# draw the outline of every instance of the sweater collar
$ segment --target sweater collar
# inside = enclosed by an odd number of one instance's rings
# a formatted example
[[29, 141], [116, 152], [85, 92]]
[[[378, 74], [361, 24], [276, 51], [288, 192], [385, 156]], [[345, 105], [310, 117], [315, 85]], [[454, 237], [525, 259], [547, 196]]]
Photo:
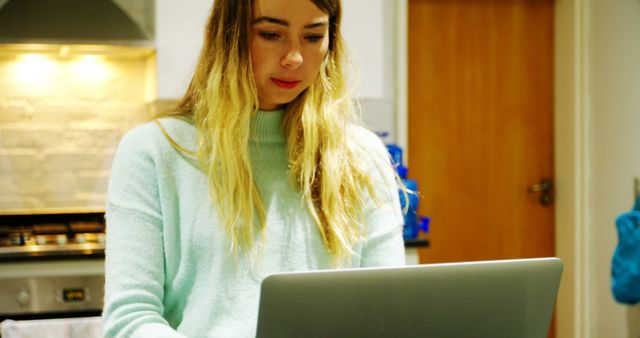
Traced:
[[252, 118], [251, 123], [251, 130], [250, 139], [255, 142], [266, 143], [285, 143], [285, 138], [283, 128], [284, 110], [280, 110], [268, 111], [258, 110]]

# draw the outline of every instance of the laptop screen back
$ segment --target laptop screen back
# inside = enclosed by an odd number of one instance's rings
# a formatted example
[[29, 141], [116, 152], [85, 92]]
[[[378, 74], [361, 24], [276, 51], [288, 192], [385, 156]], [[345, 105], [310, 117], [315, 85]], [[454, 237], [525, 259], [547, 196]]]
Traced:
[[348, 338], [368, 337], [497, 338], [542, 338], [547, 337], [562, 270], [562, 262], [556, 258], [530, 259], [423, 265], [392, 268], [362, 269], [276, 274], [266, 278], [262, 284], [257, 333], [257, 338], [319, 337]]

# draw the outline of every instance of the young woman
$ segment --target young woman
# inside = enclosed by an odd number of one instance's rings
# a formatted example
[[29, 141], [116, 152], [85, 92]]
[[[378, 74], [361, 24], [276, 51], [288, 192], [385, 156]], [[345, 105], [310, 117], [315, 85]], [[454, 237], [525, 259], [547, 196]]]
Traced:
[[106, 337], [255, 337], [260, 282], [270, 273], [334, 268], [403, 265], [402, 218], [398, 198], [398, 186], [385, 148], [377, 137], [356, 123], [353, 104], [345, 85], [345, 52], [340, 32], [341, 0], [215, 0], [198, 66], [187, 92], [174, 113], [130, 130], [121, 141], [113, 164], [107, 206], [106, 291], [104, 313], [104, 328]]

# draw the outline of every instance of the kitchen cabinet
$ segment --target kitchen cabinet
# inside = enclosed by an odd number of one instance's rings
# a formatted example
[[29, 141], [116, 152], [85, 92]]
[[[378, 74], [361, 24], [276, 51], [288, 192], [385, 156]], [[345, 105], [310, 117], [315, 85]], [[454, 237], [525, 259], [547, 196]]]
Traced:
[[[213, 4], [213, 0], [191, 0], [184, 3], [170, 0], [156, 0], [156, 40], [157, 100], [170, 100], [179, 99], [185, 92], [193, 73], [202, 44], [205, 24]], [[389, 76], [389, 68], [394, 65], [389, 59], [391, 55], [388, 50], [394, 45], [389, 41], [390, 32], [385, 32], [385, 27], [394, 27], [385, 23], [393, 14], [388, 11], [389, 4], [384, 0], [351, 0], [343, 2], [343, 33], [358, 66], [360, 79], [357, 94], [361, 98], [381, 99], [394, 89], [388, 85], [393, 76]]]

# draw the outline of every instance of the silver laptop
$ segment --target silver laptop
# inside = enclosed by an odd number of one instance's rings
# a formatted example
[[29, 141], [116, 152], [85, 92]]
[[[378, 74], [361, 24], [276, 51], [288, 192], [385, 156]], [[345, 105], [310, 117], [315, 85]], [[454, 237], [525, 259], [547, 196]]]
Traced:
[[340, 338], [378, 337], [479, 338], [547, 338], [563, 266], [562, 262], [556, 258], [510, 260], [422, 265], [402, 267], [276, 274], [268, 277], [262, 283], [257, 330], [257, 338], [323, 337]]

